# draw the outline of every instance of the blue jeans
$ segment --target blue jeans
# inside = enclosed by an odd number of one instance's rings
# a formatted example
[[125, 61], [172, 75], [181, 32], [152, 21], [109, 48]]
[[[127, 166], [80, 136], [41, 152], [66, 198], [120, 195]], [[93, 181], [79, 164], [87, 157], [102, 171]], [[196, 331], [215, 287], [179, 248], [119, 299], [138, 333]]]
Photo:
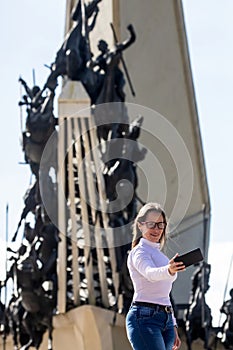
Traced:
[[153, 308], [145, 306], [138, 306], [133, 305], [130, 308], [128, 313], [126, 317], [126, 326], [127, 336], [134, 350], [172, 350], [173, 344], [174, 346], [175, 335], [172, 317], [173, 314]]

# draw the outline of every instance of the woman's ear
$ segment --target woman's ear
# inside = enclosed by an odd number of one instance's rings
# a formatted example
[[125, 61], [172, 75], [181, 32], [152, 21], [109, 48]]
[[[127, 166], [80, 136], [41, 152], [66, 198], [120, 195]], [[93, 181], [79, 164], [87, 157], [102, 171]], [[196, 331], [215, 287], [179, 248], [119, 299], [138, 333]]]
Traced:
[[137, 222], [137, 226], [140, 231], [141, 231], [141, 228], [142, 226], [140, 222]]

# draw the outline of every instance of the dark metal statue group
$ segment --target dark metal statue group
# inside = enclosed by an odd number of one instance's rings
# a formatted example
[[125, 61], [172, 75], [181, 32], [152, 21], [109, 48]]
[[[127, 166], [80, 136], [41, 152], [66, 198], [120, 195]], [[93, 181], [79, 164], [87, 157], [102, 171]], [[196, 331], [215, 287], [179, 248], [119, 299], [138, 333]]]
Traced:
[[[57, 299], [57, 272], [56, 267], [59, 238], [58, 229], [50, 219], [42, 200], [44, 191], [49, 192], [52, 198], [57, 198], [57, 186], [56, 179], [57, 157], [54, 153], [48, 157], [48, 165], [41, 168], [41, 159], [47, 142], [51, 136], [57, 133], [58, 121], [53, 112], [55, 92], [60, 76], [73, 81], [80, 81], [88, 94], [97, 128], [97, 139], [106, 141], [121, 138], [121, 150], [118, 154], [119, 159], [111, 159], [111, 149], [106, 149], [101, 158], [105, 162], [104, 177], [106, 188], [106, 194], [109, 204], [117, 198], [118, 194], [113, 190], [120, 181], [124, 196], [120, 199], [124, 202], [127, 191], [127, 185], [124, 180], [130, 181], [135, 191], [137, 186], [136, 162], [144, 158], [146, 150], [127, 146], [127, 140], [138, 140], [143, 117], [139, 116], [136, 120], [130, 123], [124, 103], [125, 99], [124, 87], [125, 83], [125, 76], [119, 65], [121, 61], [126, 70], [122, 54], [136, 39], [133, 25], [128, 26], [129, 38], [119, 44], [116, 40], [113, 50], [109, 49], [107, 41], [100, 40], [98, 46], [100, 53], [98, 57], [94, 59], [89, 40], [89, 33], [94, 28], [99, 10], [98, 4], [103, 0], [92, 0], [89, 4], [85, 4], [83, 0], [79, 0], [72, 13], [73, 26], [67, 35], [50, 68], [50, 73], [42, 89], [35, 84], [31, 89], [21, 77], [19, 81], [26, 92], [19, 103], [21, 108], [26, 107], [26, 117], [25, 130], [22, 134], [22, 146], [25, 158], [25, 163], [29, 164], [33, 177], [33, 182], [26, 192], [24, 199], [24, 207], [15, 233], [11, 241], [16, 241], [19, 230], [24, 222], [23, 240], [17, 252], [9, 247], [11, 265], [7, 272], [6, 280], [1, 282], [1, 286], [6, 288], [8, 278], [13, 280], [13, 292], [7, 306], [1, 303], [1, 330], [5, 342], [8, 333], [12, 334], [15, 349], [28, 349], [32, 346], [38, 349], [41, 344], [45, 331], [48, 331], [48, 349], [52, 349], [52, 318], [56, 311]], [[136, 213], [136, 192], [127, 208], [121, 203], [121, 210], [109, 216], [109, 227], [115, 227], [130, 222]], [[97, 106], [106, 102], [105, 109], [99, 110]], [[55, 212], [57, 209], [57, 199], [52, 202]], [[112, 107], [107, 104], [121, 102]], [[51, 168], [55, 174], [55, 180], [51, 173]], [[33, 220], [28, 216], [33, 215]], [[127, 70], [126, 75], [129, 78]]]
[[184, 316], [180, 323], [186, 336], [187, 349], [192, 350], [192, 344], [195, 340], [199, 339], [203, 341], [203, 348], [208, 350], [215, 349], [220, 344], [226, 349], [233, 349], [233, 289], [230, 290], [231, 299], [224, 302], [219, 312], [226, 314], [226, 318], [222, 325], [218, 327], [213, 327], [212, 320], [211, 310], [206, 301], [205, 295], [209, 288], [209, 280], [211, 269], [211, 265], [205, 262], [201, 262], [192, 275], [192, 286], [190, 298], [188, 306], [184, 311]]
[[[13, 280], [13, 294], [7, 305], [0, 303], [0, 313], [1, 331], [5, 340], [9, 332], [13, 335], [14, 349], [28, 349], [32, 346], [39, 349], [44, 333], [48, 331], [48, 349], [52, 350], [52, 318], [56, 311], [57, 299], [57, 249], [59, 241], [58, 229], [49, 216], [43, 203], [41, 191], [47, 191], [54, 200], [51, 205], [57, 212], [57, 184], [50, 172], [52, 168], [56, 176], [57, 157], [54, 153], [48, 157], [48, 164], [41, 170], [40, 163], [47, 142], [52, 134], [56, 135], [58, 122], [53, 113], [53, 106], [58, 77], [62, 76], [69, 80], [81, 82], [90, 99], [93, 114], [97, 128], [97, 136], [100, 142], [112, 140], [102, 153], [104, 168], [103, 172], [109, 209], [109, 227], [123, 227], [131, 222], [136, 215], [138, 198], [136, 194], [137, 182], [136, 163], [145, 157], [146, 150], [134, 145], [139, 136], [143, 118], [139, 115], [133, 122], [129, 122], [125, 100], [124, 86], [127, 78], [133, 95], [135, 95], [123, 57], [122, 53], [134, 43], [136, 36], [132, 25], [128, 26], [129, 37], [123, 42], [118, 42], [113, 28], [115, 44], [111, 50], [106, 41], [100, 40], [98, 44], [99, 54], [95, 59], [91, 50], [89, 34], [95, 26], [101, 0], [92, 0], [88, 5], [79, 0], [72, 13], [73, 26], [67, 35], [50, 68], [50, 73], [42, 89], [35, 85], [31, 89], [22, 78], [18, 79], [26, 91], [19, 105], [26, 106], [26, 126], [22, 136], [22, 144], [26, 162], [30, 167], [34, 181], [27, 190], [24, 199], [24, 206], [17, 229], [12, 240], [15, 241], [20, 227], [24, 223], [23, 241], [18, 250], [14, 251], [9, 247], [11, 265], [5, 281], [1, 282], [1, 288], [6, 287], [8, 278]], [[205, 348], [208, 349], [208, 333], [211, 328], [211, 312], [205, 301], [204, 295], [208, 288], [209, 265], [203, 265], [196, 273], [193, 280], [193, 293], [189, 308], [186, 314], [186, 331], [189, 350], [193, 340], [199, 337], [204, 340]], [[120, 272], [120, 292], [123, 296], [123, 313], [128, 312], [133, 292], [133, 287], [127, 271], [126, 262], [128, 245], [116, 250], [118, 268]], [[232, 301], [224, 304], [222, 311], [228, 316], [223, 328], [226, 349], [233, 345]], [[134, 194], [128, 204], [128, 198], [132, 188]], [[28, 218], [30, 212], [34, 218], [34, 224]], [[39, 186], [42, 177], [43, 186]]]

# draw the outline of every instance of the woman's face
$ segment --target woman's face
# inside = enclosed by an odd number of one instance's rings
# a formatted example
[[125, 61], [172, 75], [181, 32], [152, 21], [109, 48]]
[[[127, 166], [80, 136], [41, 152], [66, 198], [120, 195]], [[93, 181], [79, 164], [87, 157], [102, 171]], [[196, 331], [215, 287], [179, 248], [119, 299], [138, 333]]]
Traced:
[[[142, 233], [143, 238], [155, 243], [159, 243], [162, 235], [165, 229], [164, 221], [163, 215], [162, 214], [155, 211], [151, 211], [146, 215], [145, 222], [138, 223], [139, 228]], [[153, 228], [149, 228], [149, 227], [153, 226], [153, 222], [159, 224], [157, 225]], [[157, 227], [160, 226], [162, 226], [162, 228]]]

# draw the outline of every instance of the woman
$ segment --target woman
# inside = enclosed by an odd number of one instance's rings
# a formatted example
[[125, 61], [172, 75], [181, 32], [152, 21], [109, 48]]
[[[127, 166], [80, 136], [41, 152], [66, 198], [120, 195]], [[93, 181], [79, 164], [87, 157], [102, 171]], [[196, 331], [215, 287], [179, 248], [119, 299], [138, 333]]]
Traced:
[[170, 260], [160, 251], [165, 242], [167, 222], [166, 216], [162, 208], [156, 203], [148, 203], [141, 208], [135, 220], [134, 227], [134, 236], [132, 244], [132, 249], [129, 254], [127, 263], [134, 288], [134, 292], [133, 301], [126, 317], [126, 325], [127, 335], [133, 349], [136, 350], [174, 350], [180, 348], [181, 342], [177, 332], [177, 326], [175, 317], [174, 317], [169, 296], [173, 282], [177, 276], [177, 272], [185, 270], [185, 265], [181, 262], [175, 262], [174, 260], [178, 253]]

